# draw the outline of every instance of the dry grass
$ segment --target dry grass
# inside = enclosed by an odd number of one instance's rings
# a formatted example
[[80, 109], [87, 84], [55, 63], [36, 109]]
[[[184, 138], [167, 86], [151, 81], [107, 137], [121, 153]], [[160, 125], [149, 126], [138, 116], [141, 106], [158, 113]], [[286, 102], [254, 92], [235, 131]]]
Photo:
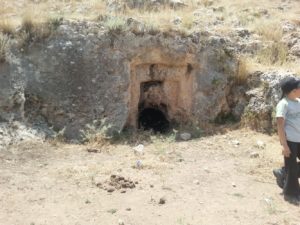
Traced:
[[[156, 34], [160, 31], [171, 34], [175, 31], [184, 36], [186, 36], [193, 31], [201, 30], [210, 30], [218, 32], [222, 35], [227, 35], [237, 26], [241, 26], [247, 28], [260, 36], [267, 47], [262, 50], [255, 56], [258, 62], [267, 66], [279, 65], [283, 66], [288, 63], [286, 46], [280, 44], [283, 34], [281, 23], [284, 21], [289, 21], [296, 26], [299, 26], [300, 20], [299, 1], [288, 2], [290, 7], [282, 11], [278, 8], [283, 4], [281, 0], [264, 0], [266, 1], [256, 0], [251, 1], [245, 0], [188, 0], [184, 1], [187, 6], [176, 9], [170, 5], [170, 0], [164, 0], [162, 6], [152, 8], [150, 0], [117, 0], [121, 3], [120, 12], [113, 12], [108, 6], [108, 1], [102, 0], [41, 0], [37, 1], [27, 0], [0, 0], [0, 15], [3, 19], [0, 23], [0, 29], [2, 33], [11, 35], [14, 31], [16, 26], [20, 26], [26, 31], [22, 35], [25, 42], [46, 37], [51, 33], [51, 26], [49, 27], [49, 18], [64, 18], [67, 20], [97, 20], [100, 14], [112, 18], [103, 22], [109, 31], [117, 31], [128, 28], [124, 18], [132, 18], [144, 23], [144, 27], [130, 27], [131, 31], [137, 34], [143, 34], [146, 32]], [[58, 19], [52, 19], [51, 25], [60, 23]], [[174, 23], [174, 18], [180, 18], [180, 23]], [[48, 24], [43, 28], [36, 28], [43, 26], [40, 24]]]
[[41, 41], [45, 39], [51, 35], [57, 28], [61, 23], [63, 19], [64, 18], [57, 17], [45, 18], [47, 17], [37, 19], [32, 16], [34, 13], [27, 12], [25, 15], [24, 13], [18, 34], [19, 43], [19, 47], [24, 47], [28, 46], [28, 44], [34, 41]]
[[[238, 19], [240, 23], [249, 26], [255, 21], [255, 18], [260, 17], [260, 11], [262, 8], [267, 9], [271, 19], [274, 18], [300, 20], [296, 10], [291, 9], [289, 13], [279, 13], [274, 9], [277, 2], [252, 0], [254, 1], [238, 0], [221, 0], [217, 1], [205, 0], [185, 0], [186, 7], [175, 9], [170, 5], [168, 0], [165, 0], [163, 5], [159, 7], [157, 11], [149, 9], [150, 0], [119, 0], [123, 9], [117, 13], [110, 12], [113, 15], [131, 17], [135, 18], [139, 20], [158, 24], [163, 27], [173, 25], [172, 20], [178, 16], [182, 18], [182, 27], [190, 30], [193, 26], [194, 14], [195, 9], [203, 9], [198, 18], [204, 25], [208, 25], [216, 16], [224, 20], [224, 26], [231, 26], [232, 22]], [[53, 17], [63, 17], [67, 19], [85, 19], [89, 20], [97, 18], [101, 14], [108, 14], [110, 11], [107, 6], [107, 1], [101, 0], [88, 0], [84, 1], [72, 0], [65, 1], [53, 0], [34, 1], [30, 0], [21, 0], [17, 1], [5, 0], [0, 0], [0, 4], [4, 6], [0, 11], [0, 15], [7, 20], [17, 20], [20, 25], [23, 17], [29, 11], [33, 18], [37, 19]], [[214, 10], [212, 15], [211, 12], [212, 6]], [[296, 3], [293, 3], [296, 7]]]
[[258, 52], [257, 57], [258, 62], [267, 65], [283, 65], [288, 61], [287, 59], [288, 53], [288, 49], [286, 45], [282, 43], [278, 42], [272, 42], [265, 48]]
[[108, 19], [104, 21], [104, 25], [108, 30], [110, 32], [120, 32], [126, 28], [126, 22], [124, 18], [120, 17], [112, 17], [108, 18]]
[[280, 21], [268, 20], [260, 20], [256, 22], [254, 30], [255, 30], [257, 34], [261, 35], [266, 41], [274, 41], [278, 42], [282, 39], [283, 35], [283, 30]]
[[237, 74], [236, 72], [235, 80], [236, 84], [240, 85], [245, 83], [249, 74], [248, 63], [247, 58], [243, 57], [240, 57], [238, 61]]
[[6, 61], [6, 56], [9, 45], [9, 37], [7, 35], [3, 34], [0, 33], [0, 63], [2, 63]]
[[13, 35], [15, 31], [15, 27], [13, 23], [11, 21], [7, 20], [1, 20], [0, 23], [0, 32], [2, 32], [4, 34], [9, 35]]
[[[100, 14], [104, 14], [108, 12], [107, 1], [101, 0], [87, 0], [83, 1], [79, 0], [67, 0], [63, 1], [55, 0], [45, 0], [41, 1], [23, 0], [14, 1], [8, 0], [0, 0], [1, 7], [0, 11], [0, 15], [4, 18], [9, 20], [13, 18], [17, 19], [21, 22], [22, 16], [26, 11], [34, 11], [34, 17], [53, 16], [62, 16], [73, 19], [77, 18], [82, 19], [90, 19], [95, 17]], [[255, 0], [251, 1], [243, 0], [221, 0], [217, 1], [205, 0], [185, 0], [186, 7], [175, 10], [170, 4], [168, 0], [165, 0], [163, 5], [159, 7], [159, 9], [156, 13], [156, 19], [164, 18], [166, 13], [172, 11], [176, 13], [184, 12], [191, 16], [194, 10], [198, 8], [208, 8], [213, 7], [218, 8], [223, 7], [226, 14], [225, 20], [233, 18], [240, 12], [246, 10], [244, 14], [245, 16], [249, 10], [249, 14], [255, 15], [259, 15], [259, 9], [263, 8], [268, 10], [271, 15], [274, 11], [274, 5], [279, 4], [279, 1], [272, 2], [268, 0], [264, 1]], [[151, 12], [148, 5], [152, 2], [148, 0], [119, 0], [125, 4], [126, 4], [126, 8], [121, 14], [143, 16], [145, 19], [149, 16], [142, 14], [147, 14], [147, 12]], [[297, 2], [291, 4], [296, 6], [287, 13], [283, 13], [275, 16], [282, 18], [293, 18], [297, 20]]]

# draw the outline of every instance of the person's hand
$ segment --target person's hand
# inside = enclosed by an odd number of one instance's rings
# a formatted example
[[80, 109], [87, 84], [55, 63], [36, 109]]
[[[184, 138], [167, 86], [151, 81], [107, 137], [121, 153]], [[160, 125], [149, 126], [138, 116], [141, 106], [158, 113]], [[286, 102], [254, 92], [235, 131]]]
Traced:
[[282, 153], [285, 157], [289, 157], [291, 153], [290, 149], [289, 149], [288, 145], [284, 145], [283, 148]]

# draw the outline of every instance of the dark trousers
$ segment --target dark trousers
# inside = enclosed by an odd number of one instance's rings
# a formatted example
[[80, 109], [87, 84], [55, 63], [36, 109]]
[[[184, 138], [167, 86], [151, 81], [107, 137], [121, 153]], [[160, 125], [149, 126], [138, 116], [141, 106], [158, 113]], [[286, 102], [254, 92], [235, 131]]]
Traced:
[[297, 158], [299, 158], [300, 160], [300, 143], [293, 142], [287, 141], [287, 143], [291, 152], [290, 156], [288, 157], [284, 157], [284, 163], [285, 167], [286, 179], [283, 191], [285, 195], [297, 196], [300, 195], [300, 187], [298, 177], [300, 171], [298, 171], [298, 167]]

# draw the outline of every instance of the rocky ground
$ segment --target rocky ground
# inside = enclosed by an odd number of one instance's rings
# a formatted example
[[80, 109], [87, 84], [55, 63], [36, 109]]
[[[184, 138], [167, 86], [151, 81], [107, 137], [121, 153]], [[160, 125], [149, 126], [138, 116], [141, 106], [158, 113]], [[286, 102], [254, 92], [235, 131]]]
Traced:
[[226, 224], [244, 224], [292, 225], [300, 224], [300, 207], [285, 202], [272, 174], [272, 169], [281, 166], [280, 148], [276, 136], [271, 136], [243, 129], [228, 129], [214, 135], [184, 142], [176, 142], [171, 139], [152, 136], [150, 142], [141, 142], [139, 146], [122, 143], [111, 145], [76, 145], [37, 141], [26, 141], [12, 145], [0, 152], [0, 224], [5, 225], [87, 224], [108, 225], [114, 224], [137, 225], [168, 224], [173, 225]]

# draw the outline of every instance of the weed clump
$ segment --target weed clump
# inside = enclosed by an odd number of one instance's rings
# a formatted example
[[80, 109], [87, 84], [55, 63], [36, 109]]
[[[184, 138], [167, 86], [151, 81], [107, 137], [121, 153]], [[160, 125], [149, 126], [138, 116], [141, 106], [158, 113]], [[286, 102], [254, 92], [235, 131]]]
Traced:
[[246, 58], [242, 57], [241, 56], [238, 60], [237, 72], [235, 78], [235, 83], [238, 85], [242, 85], [246, 83], [246, 82], [249, 74], [247, 62]]
[[1, 34], [0, 32], [0, 63], [4, 63], [6, 61], [7, 51], [9, 47], [9, 43], [10, 39], [8, 36], [9, 35]]
[[25, 15], [22, 20], [22, 21], [19, 34], [20, 46], [20, 47], [24, 47], [28, 46], [31, 42], [41, 41], [49, 37], [59, 26], [62, 22], [63, 18], [59, 17], [49, 18], [48, 20], [44, 21], [36, 21], [29, 15]]
[[286, 63], [287, 62], [288, 52], [288, 48], [286, 45], [286, 44], [279, 42], [273, 42], [263, 49], [258, 52], [257, 56], [258, 62], [267, 65], [282, 65]]
[[4, 20], [0, 21], [0, 32], [5, 35], [10, 36], [12, 36], [15, 32], [15, 28], [12, 23], [7, 20]]
[[126, 29], [126, 24], [127, 26], [125, 19], [120, 17], [108, 17], [103, 23], [103, 25], [107, 28], [109, 33], [120, 33]]

